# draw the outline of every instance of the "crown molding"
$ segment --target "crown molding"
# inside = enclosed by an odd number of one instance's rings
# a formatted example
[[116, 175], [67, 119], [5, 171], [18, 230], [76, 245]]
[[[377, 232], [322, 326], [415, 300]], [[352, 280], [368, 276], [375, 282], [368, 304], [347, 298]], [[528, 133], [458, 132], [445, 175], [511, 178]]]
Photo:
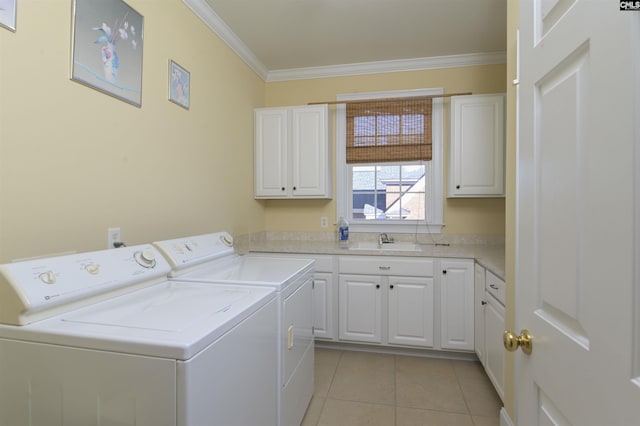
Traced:
[[198, 17], [217, 35], [260, 77], [266, 81], [268, 77], [268, 70], [264, 65], [255, 55], [237, 36], [231, 29], [213, 10], [204, 0], [182, 0], [185, 5]]
[[480, 53], [409, 59], [359, 63], [330, 66], [290, 69], [269, 71], [266, 81], [269, 82], [332, 77], [338, 77], [369, 74], [408, 71], [417, 71], [433, 69], [452, 68], [506, 63], [506, 52], [492, 52], [488, 53]]
[[452, 68], [506, 63], [506, 52], [492, 52], [398, 60], [367, 62], [329, 66], [287, 69], [269, 71], [265, 66], [255, 55], [237, 36], [231, 29], [213, 10], [205, 0], [181, 0], [190, 9], [244, 61], [256, 74], [266, 82], [270, 82], [346, 76], [407, 71], [417, 71], [433, 69]]

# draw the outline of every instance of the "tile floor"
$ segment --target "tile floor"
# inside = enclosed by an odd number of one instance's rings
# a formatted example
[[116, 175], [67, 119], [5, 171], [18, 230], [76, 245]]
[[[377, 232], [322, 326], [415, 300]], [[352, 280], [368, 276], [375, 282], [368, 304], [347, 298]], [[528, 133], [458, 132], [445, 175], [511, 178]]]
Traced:
[[498, 426], [501, 402], [479, 362], [429, 358], [316, 348], [315, 355], [315, 392], [301, 426], [420, 426], [424, 425], [443, 426]]

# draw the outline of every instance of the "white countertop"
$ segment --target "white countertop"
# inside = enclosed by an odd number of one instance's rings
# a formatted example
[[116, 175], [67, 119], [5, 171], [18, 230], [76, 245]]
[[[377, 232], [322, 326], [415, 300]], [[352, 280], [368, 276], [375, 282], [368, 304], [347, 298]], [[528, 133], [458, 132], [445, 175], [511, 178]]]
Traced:
[[240, 252], [267, 252], [272, 253], [346, 255], [402, 256], [419, 257], [460, 258], [473, 259], [499, 277], [504, 280], [505, 274], [505, 258], [504, 245], [492, 244], [452, 244], [448, 246], [429, 244], [418, 244], [420, 250], [386, 250], [382, 249], [366, 250], [360, 249], [354, 250], [338, 242], [332, 241], [292, 240], [269, 240], [260, 242], [253, 241], [236, 248]]

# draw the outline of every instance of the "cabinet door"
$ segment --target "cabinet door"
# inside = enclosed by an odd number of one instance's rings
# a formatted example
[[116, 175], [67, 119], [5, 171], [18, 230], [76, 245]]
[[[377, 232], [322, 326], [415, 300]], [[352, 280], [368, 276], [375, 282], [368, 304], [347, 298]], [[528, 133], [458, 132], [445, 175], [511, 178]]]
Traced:
[[288, 141], [289, 135], [288, 112], [286, 108], [256, 109], [254, 116], [254, 164], [254, 181], [255, 197], [276, 198], [287, 197], [291, 192], [288, 183]]
[[485, 292], [485, 298], [487, 302], [485, 306], [485, 369], [497, 392], [501, 399], [504, 399], [504, 358], [505, 352], [502, 339], [505, 327], [504, 324], [504, 308], [494, 297]]
[[434, 330], [434, 278], [402, 277], [392, 277], [388, 278], [389, 285], [388, 300], [388, 342], [394, 344], [432, 347]]
[[440, 289], [441, 297], [441, 347], [445, 349], [466, 350], [474, 350], [474, 262], [469, 260], [441, 260], [441, 285]]
[[314, 329], [316, 338], [331, 339], [334, 337], [333, 332], [332, 300], [333, 294], [333, 275], [330, 273], [318, 273], [314, 273], [314, 287], [313, 291], [314, 309]]
[[358, 275], [340, 275], [339, 280], [339, 339], [375, 343], [381, 343], [382, 339], [382, 277], [378, 276]]
[[448, 192], [450, 197], [467, 197], [504, 196], [504, 95], [476, 95], [451, 97], [451, 135]]
[[485, 268], [477, 264], [475, 266], [475, 279], [474, 286], [475, 290], [474, 305], [474, 326], [475, 330], [474, 334], [475, 342], [475, 351], [479, 360], [483, 365], [485, 364], [484, 353], [485, 347], [484, 342], [485, 328], [484, 324], [485, 306]]
[[297, 197], [330, 197], [332, 189], [329, 178], [328, 109], [327, 105], [292, 107], [292, 196]]

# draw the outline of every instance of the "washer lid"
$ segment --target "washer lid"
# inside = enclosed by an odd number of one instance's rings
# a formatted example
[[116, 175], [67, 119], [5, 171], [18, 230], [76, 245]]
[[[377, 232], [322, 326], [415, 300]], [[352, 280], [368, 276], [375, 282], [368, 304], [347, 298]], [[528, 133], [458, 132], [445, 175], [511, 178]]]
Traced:
[[225, 287], [217, 288], [190, 283], [178, 284], [168, 284], [157, 286], [145, 292], [138, 292], [123, 300], [117, 299], [110, 303], [105, 303], [88, 310], [77, 312], [64, 316], [61, 320], [66, 322], [118, 327], [125, 329], [149, 330], [176, 333], [182, 332], [203, 322], [208, 322], [213, 325], [223, 320], [224, 315], [220, 315], [234, 308], [238, 309], [252, 300], [250, 288]]
[[[165, 282], [26, 326], [0, 326], [0, 337], [4, 337], [69, 346], [184, 360], [189, 359], [212, 343], [274, 298], [274, 290], [270, 288], [228, 285], [212, 286], [207, 284], [173, 281]], [[273, 321], [274, 334], [276, 329], [276, 317], [274, 312]]]

